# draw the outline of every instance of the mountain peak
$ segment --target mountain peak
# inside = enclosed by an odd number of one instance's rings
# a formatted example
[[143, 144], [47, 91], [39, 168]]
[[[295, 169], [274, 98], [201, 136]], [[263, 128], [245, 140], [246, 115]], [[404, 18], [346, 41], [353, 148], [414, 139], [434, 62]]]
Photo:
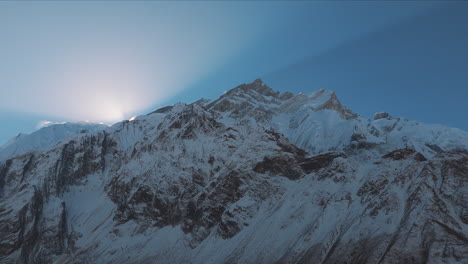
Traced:
[[306, 106], [315, 111], [325, 110], [324, 109], [337, 111], [342, 118], [347, 120], [359, 117], [349, 109], [342, 105], [338, 99], [334, 91], [323, 89], [317, 91], [311, 95], [307, 95], [303, 93], [295, 95], [289, 92], [282, 93], [274, 90], [267, 85], [260, 79], [257, 79], [252, 82], [242, 84], [230, 90], [217, 99], [212, 101], [205, 105], [207, 109], [210, 109], [222, 112], [230, 112], [229, 116], [234, 118], [245, 117], [254, 117], [257, 121], [261, 120], [266, 121], [270, 118], [273, 112], [293, 112], [304, 106]]
[[319, 111], [324, 109], [333, 110], [339, 113], [342, 118], [347, 120], [355, 118], [359, 116], [343, 105], [342, 105], [335, 92], [330, 90], [321, 89], [310, 96], [310, 101], [309, 106], [316, 111]]
[[259, 78], [258, 78], [251, 83], [254, 84], [254, 83], [257, 84], [261, 85], [265, 83]]
[[349, 109], [342, 105], [335, 93], [336, 92], [331, 92], [329, 100], [322, 105], [320, 109], [325, 109], [334, 110], [338, 112], [341, 116], [343, 118], [347, 120], [356, 118], [358, 115]]
[[245, 83], [238, 86], [231, 90], [232, 91], [241, 91], [249, 93], [252, 91], [258, 92], [256, 93], [266, 96], [274, 96], [279, 95], [279, 92], [275, 91], [264, 83], [261, 79], [257, 79], [252, 82], [247, 84]]

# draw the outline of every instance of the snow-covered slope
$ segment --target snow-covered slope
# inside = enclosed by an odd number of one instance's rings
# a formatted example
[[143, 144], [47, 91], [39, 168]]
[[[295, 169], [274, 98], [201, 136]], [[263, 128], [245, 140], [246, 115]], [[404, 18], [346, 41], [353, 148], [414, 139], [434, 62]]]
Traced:
[[304, 94], [279, 93], [274, 91], [259, 79], [250, 84], [245, 84], [233, 89], [218, 99], [205, 104], [208, 109], [220, 112], [225, 119], [249, 121], [260, 124], [267, 128], [272, 128], [285, 135], [296, 145], [312, 153], [319, 153], [332, 150], [344, 151], [358, 148], [377, 149], [383, 152], [394, 149], [409, 147], [413, 148], [425, 155], [433, 156], [441, 151], [460, 148], [464, 149], [468, 148], [468, 133], [464, 131], [439, 125], [430, 125], [399, 118], [393, 118], [385, 113], [377, 113], [373, 120], [359, 116], [341, 104], [334, 92], [323, 90], [318, 91], [309, 96]]
[[30, 134], [20, 134], [10, 140], [2, 146], [0, 146], [0, 160], [4, 160], [7, 158], [20, 155], [32, 151], [42, 151], [50, 148], [62, 141], [79, 134], [91, 133], [105, 129], [107, 126], [105, 125], [86, 122], [79, 122], [77, 123], [67, 123], [50, 125], [42, 128]]
[[124, 121], [104, 130], [69, 137], [43, 151], [27, 152], [0, 162], [0, 263], [387, 263], [463, 263], [468, 257], [468, 134], [464, 131], [397, 118], [379, 112], [373, 121], [359, 116], [341, 104], [333, 92], [322, 90], [309, 95], [276, 92], [259, 80], [232, 89], [213, 101], [200, 100], [192, 104], [178, 104], [160, 109], [130, 121]]

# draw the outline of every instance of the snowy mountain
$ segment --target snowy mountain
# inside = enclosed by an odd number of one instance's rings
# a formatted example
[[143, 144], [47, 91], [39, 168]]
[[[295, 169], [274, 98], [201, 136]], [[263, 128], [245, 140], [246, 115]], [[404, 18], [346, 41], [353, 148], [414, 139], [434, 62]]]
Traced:
[[78, 134], [82, 134], [99, 131], [108, 127], [102, 124], [97, 124], [86, 122], [79, 122], [77, 123], [71, 123], [55, 124], [44, 127], [30, 134], [20, 134], [10, 140], [2, 146], [0, 146], [0, 160], [19, 155], [29, 152], [46, 150], [52, 147], [56, 144], [71, 137], [75, 136]]
[[17, 153], [0, 151], [0, 185], [0, 263], [466, 263], [468, 254], [468, 133], [455, 129], [392, 117], [386, 113], [377, 113], [372, 121], [362, 117], [342, 105], [335, 93], [323, 89], [310, 95], [275, 92], [260, 80], [238, 86], [215, 100], [201, 100], [191, 104], [179, 104], [162, 108], [130, 121], [124, 121], [106, 129], [98, 128], [87, 133], [77, 133]]

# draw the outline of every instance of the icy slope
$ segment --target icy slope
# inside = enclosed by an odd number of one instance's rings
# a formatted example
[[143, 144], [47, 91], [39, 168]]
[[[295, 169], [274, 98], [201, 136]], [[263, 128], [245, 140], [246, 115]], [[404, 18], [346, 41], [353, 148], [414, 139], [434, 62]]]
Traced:
[[322, 90], [311, 95], [278, 93], [258, 80], [233, 89], [216, 100], [174, 105], [130, 121], [124, 121], [104, 130], [73, 136], [41, 152], [29, 152], [0, 162], [0, 263], [463, 263], [468, 257], [468, 167], [467, 132], [440, 126], [426, 125], [381, 114], [373, 121], [361, 117], [344, 107], [333, 92]]

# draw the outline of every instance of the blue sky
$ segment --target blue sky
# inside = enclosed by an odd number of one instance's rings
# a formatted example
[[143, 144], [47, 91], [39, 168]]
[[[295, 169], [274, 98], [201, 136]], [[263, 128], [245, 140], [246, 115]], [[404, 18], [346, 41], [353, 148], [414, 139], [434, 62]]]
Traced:
[[203, 97], [214, 98], [233, 87], [260, 77], [273, 88], [281, 91], [308, 92], [323, 88], [335, 90], [342, 102], [359, 114], [369, 117], [376, 111], [387, 111], [394, 115], [431, 123], [439, 123], [468, 130], [465, 115], [468, 111], [468, 52], [468, 2], [409, 1], [297, 2], [153, 2], [149, 1], [133, 2], [96, 2], [84, 1], [66, 2], [52, 1], [48, 2], [0, 2], [0, 123], [0, 144], [20, 132], [33, 132], [40, 121], [48, 120], [56, 122], [85, 120], [110, 123], [148, 112], [158, 107], [180, 101], [191, 102]]

